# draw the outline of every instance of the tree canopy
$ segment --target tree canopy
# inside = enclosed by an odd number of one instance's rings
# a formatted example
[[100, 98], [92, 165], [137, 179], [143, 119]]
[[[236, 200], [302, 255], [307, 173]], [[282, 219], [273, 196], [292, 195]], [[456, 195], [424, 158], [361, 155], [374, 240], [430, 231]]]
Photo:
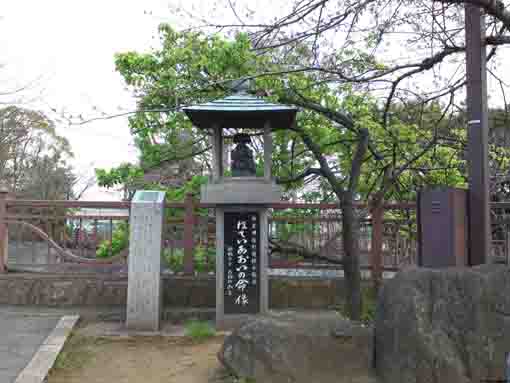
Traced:
[[[466, 137], [464, 105], [458, 103], [457, 90], [464, 85], [464, 77], [434, 78], [432, 84], [415, 78], [464, 51], [461, 34], [449, 30], [462, 24], [458, 6], [444, 3], [437, 6], [427, 1], [347, 1], [339, 3], [319, 0], [306, 2], [296, 1], [287, 15], [265, 24], [216, 25], [234, 32], [229, 36], [192, 30], [179, 32], [166, 25], [160, 27], [161, 46], [147, 53], [129, 52], [116, 55], [116, 67], [139, 100], [137, 113], [128, 120], [141, 155], [140, 164], [118, 177], [118, 171], [99, 172], [101, 182], [106, 185], [132, 181], [130, 177], [137, 172], [144, 174], [153, 167], [193, 158], [203, 165], [200, 172], [207, 172], [210, 159], [209, 137], [192, 126], [180, 109], [185, 106], [222, 97], [230, 93], [232, 80], [252, 80], [251, 92], [272, 101], [296, 105], [300, 108], [295, 126], [275, 132], [273, 173], [287, 189], [287, 198], [298, 195], [302, 199], [320, 201], [337, 200], [342, 210], [343, 263], [348, 294], [347, 307], [351, 317], [357, 320], [361, 311], [358, 216], [354, 209], [354, 200], [369, 201], [373, 207], [380, 207], [382, 202], [414, 199], [416, 191], [422, 186], [435, 184], [461, 186], [466, 184], [465, 145]], [[411, 44], [413, 53], [429, 47], [430, 57], [393, 62], [387, 61], [380, 49], [387, 36], [405, 26], [413, 29], [406, 44]], [[489, 3], [485, 9], [496, 18], [489, 24], [496, 31], [487, 42], [501, 44], [506, 26], [503, 13], [490, 13]], [[490, 163], [501, 172], [508, 172], [508, 149], [494, 144]], [[254, 135], [252, 143], [259, 169], [262, 158], [260, 136]], [[343, 43], [332, 43], [340, 35]]]
[[[206, 165], [200, 170], [206, 171], [210, 157], [208, 135], [194, 128], [181, 110], [181, 106], [194, 104], [224, 96], [229, 93], [229, 80], [253, 77], [253, 92], [278, 102], [294, 103], [302, 108], [298, 116], [298, 131], [278, 131], [274, 138], [274, 173], [291, 194], [299, 193], [302, 198], [310, 200], [332, 200], [337, 199], [330, 180], [325, 182], [318, 159], [303, 140], [303, 133], [317, 145], [320, 156], [327, 160], [336, 183], [347, 184], [360, 130], [369, 129], [369, 150], [363, 159], [360, 187], [356, 194], [365, 201], [374, 193], [381, 189], [384, 176], [393, 172], [397, 181], [385, 193], [389, 199], [409, 199], [420, 185], [432, 183], [458, 185], [466, 182], [461, 173], [463, 160], [458, 156], [459, 148], [451, 143], [452, 138], [461, 138], [463, 134], [459, 126], [453, 127], [453, 117], [444, 115], [439, 103], [432, 104], [425, 110], [415, 103], [393, 105], [388, 123], [383, 121], [383, 109], [376, 98], [349, 85], [334, 86], [324, 81], [314, 72], [300, 71], [283, 75], [267, 75], [281, 70], [282, 64], [280, 54], [256, 54], [253, 50], [248, 35], [241, 33], [231, 40], [215, 35], [208, 35], [197, 32], [177, 32], [167, 25], [161, 25], [160, 30], [161, 48], [147, 53], [128, 52], [116, 55], [116, 67], [139, 100], [139, 112], [130, 118], [129, 123], [141, 156], [139, 167], [126, 165], [110, 172], [98, 171], [98, 178], [101, 184], [108, 186], [134, 181], [133, 177], [140, 179], [144, 171], [165, 162], [177, 161], [193, 156]], [[304, 50], [286, 54], [285, 65], [297, 63], [310, 52]], [[260, 164], [261, 158], [261, 147], [258, 137], [253, 137], [253, 146]], [[340, 112], [332, 117], [331, 110]], [[435, 150], [424, 150], [433, 146]]]
[[79, 193], [74, 187], [79, 179], [68, 162], [73, 156], [69, 143], [65, 138], [57, 134], [54, 123], [44, 113], [23, 108], [11, 106], [0, 109], [0, 177], [18, 197], [29, 199], [75, 199]]

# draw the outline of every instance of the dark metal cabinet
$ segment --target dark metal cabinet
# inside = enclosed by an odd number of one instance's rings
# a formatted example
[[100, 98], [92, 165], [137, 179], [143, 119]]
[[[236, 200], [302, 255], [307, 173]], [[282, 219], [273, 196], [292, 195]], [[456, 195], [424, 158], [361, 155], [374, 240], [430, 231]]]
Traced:
[[419, 192], [417, 205], [418, 233], [418, 265], [423, 267], [438, 268], [468, 265], [468, 207], [467, 190], [443, 187], [442, 188], [426, 189]]

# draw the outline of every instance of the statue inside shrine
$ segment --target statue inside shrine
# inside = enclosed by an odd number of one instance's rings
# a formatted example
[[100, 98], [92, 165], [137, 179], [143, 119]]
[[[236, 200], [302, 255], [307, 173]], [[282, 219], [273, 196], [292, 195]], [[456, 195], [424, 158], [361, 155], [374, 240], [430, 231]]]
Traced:
[[249, 134], [243, 133], [237, 133], [233, 138], [234, 143], [237, 145], [231, 153], [231, 168], [233, 177], [241, 177], [256, 176], [256, 167], [252, 151], [247, 145], [251, 142]]

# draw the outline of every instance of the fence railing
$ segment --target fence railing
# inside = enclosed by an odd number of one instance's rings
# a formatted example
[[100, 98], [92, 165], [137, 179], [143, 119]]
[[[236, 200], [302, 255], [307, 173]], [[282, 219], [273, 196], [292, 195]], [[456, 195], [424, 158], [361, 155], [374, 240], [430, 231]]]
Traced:
[[[125, 271], [129, 246], [129, 202], [61, 201], [36, 201], [9, 199], [5, 193], [0, 193], [0, 272], [5, 270], [5, 266], [34, 270], [71, 270], [87, 267], [103, 271]], [[343, 248], [342, 239], [342, 214], [338, 204], [316, 203], [291, 203], [284, 202], [269, 205], [271, 216], [268, 224], [270, 268], [327, 269], [342, 269]], [[386, 204], [374, 210], [365, 204], [355, 204], [360, 224], [359, 240], [361, 268], [371, 270], [373, 277], [380, 279], [384, 270], [394, 271], [417, 263], [416, 206], [414, 202], [413, 203]], [[163, 236], [163, 265], [172, 271], [187, 274], [198, 272], [215, 272], [215, 219], [213, 206], [200, 203], [188, 195], [183, 203], [165, 203], [165, 222]], [[492, 207], [493, 237], [492, 256], [508, 259], [510, 244], [510, 203], [493, 203]]]
[[103, 270], [108, 264], [110, 270], [118, 270], [126, 266], [129, 235], [128, 225], [130, 204], [126, 202], [58, 201], [20, 200], [6, 198], [5, 194], [0, 196], [0, 233], [4, 233], [0, 240], [3, 251], [0, 259], [3, 269], [7, 265], [11, 268], [18, 268], [31, 271], [73, 270], [79, 267], [87, 267]]

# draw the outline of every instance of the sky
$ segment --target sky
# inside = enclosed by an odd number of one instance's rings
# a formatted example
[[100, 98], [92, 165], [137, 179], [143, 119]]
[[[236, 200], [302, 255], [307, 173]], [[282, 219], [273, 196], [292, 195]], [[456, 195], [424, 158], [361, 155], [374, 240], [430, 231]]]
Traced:
[[[85, 119], [99, 116], [103, 113], [114, 114], [134, 109], [135, 102], [114, 67], [114, 53], [132, 50], [143, 51], [153, 46], [158, 24], [172, 19], [167, 0], [134, 0], [86, 0], [53, 0], [49, 1], [29, 0], [2, 0], [0, 7], [0, 85], [3, 91], [29, 86], [24, 91], [4, 98], [0, 101], [19, 102], [25, 106], [47, 111], [55, 109], [68, 115], [82, 115]], [[58, 131], [69, 139], [75, 155], [73, 164], [80, 174], [92, 176], [94, 168], [109, 168], [123, 162], [136, 160], [136, 150], [132, 144], [126, 117], [78, 125], [69, 126], [64, 122], [58, 125]], [[119, 194], [94, 187], [84, 195], [84, 199], [119, 199]]]
[[[136, 102], [114, 67], [114, 53], [132, 50], [147, 51], [158, 45], [157, 26], [162, 22], [169, 22], [178, 29], [192, 22], [173, 11], [181, 7], [208, 17], [212, 14], [220, 23], [233, 19], [232, 13], [223, 3], [223, 8], [215, 9], [214, 1], [193, 0], [18, 0], [1, 0], [0, 11], [0, 91], [28, 87], [23, 92], [6, 97], [0, 97], [0, 102], [20, 102], [22, 106], [40, 109], [55, 117], [62, 113], [75, 116], [80, 115], [87, 119], [135, 110]], [[69, 139], [75, 155], [73, 163], [78, 173], [88, 178], [94, 174], [94, 168], [110, 168], [127, 161], [136, 161], [137, 154], [130, 135], [126, 116], [107, 120], [100, 120], [81, 125], [69, 126], [66, 122], [58, 123], [58, 131]], [[284, 0], [259, 0], [254, 3], [241, 0], [231, 0], [233, 4], [246, 4], [257, 9], [257, 17], [267, 18], [274, 17], [280, 7], [290, 4]], [[120, 199], [120, 193], [93, 187], [84, 195], [83, 199], [103, 200]], [[510, 48], [505, 48], [500, 60], [501, 65], [510, 58]], [[402, 49], [393, 49], [393, 58], [398, 59], [402, 53]], [[510, 85], [510, 72], [503, 70], [506, 83]], [[489, 84], [490, 89], [496, 89], [500, 86], [490, 79]], [[490, 102], [499, 104], [498, 96]], [[58, 111], [52, 114], [51, 109]]]
[[[112, 115], [135, 110], [136, 102], [114, 67], [114, 53], [130, 51], [147, 51], [158, 45], [157, 34], [158, 25], [163, 22], [171, 23], [177, 29], [188, 27], [192, 20], [185, 20], [174, 11], [185, 8], [191, 12], [202, 13], [210, 9], [223, 20], [227, 21], [211, 2], [197, 0], [0, 0], [0, 93], [26, 87], [21, 93], [0, 98], [0, 103], [18, 103], [22, 106], [47, 112], [51, 118], [57, 118], [62, 114], [76, 116], [81, 115], [86, 120], [104, 115]], [[92, 177], [96, 168], [110, 168], [127, 161], [136, 161], [137, 153], [129, 132], [127, 116], [106, 120], [100, 120], [82, 125], [69, 125], [67, 121], [57, 122], [57, 131], [69, 139], [75, 158], [71, 161], [78, 173], [86, 178]], [[82, 199], [97, 200], [118, 200], [121, 193], [94, 186], [83, 195]]]

